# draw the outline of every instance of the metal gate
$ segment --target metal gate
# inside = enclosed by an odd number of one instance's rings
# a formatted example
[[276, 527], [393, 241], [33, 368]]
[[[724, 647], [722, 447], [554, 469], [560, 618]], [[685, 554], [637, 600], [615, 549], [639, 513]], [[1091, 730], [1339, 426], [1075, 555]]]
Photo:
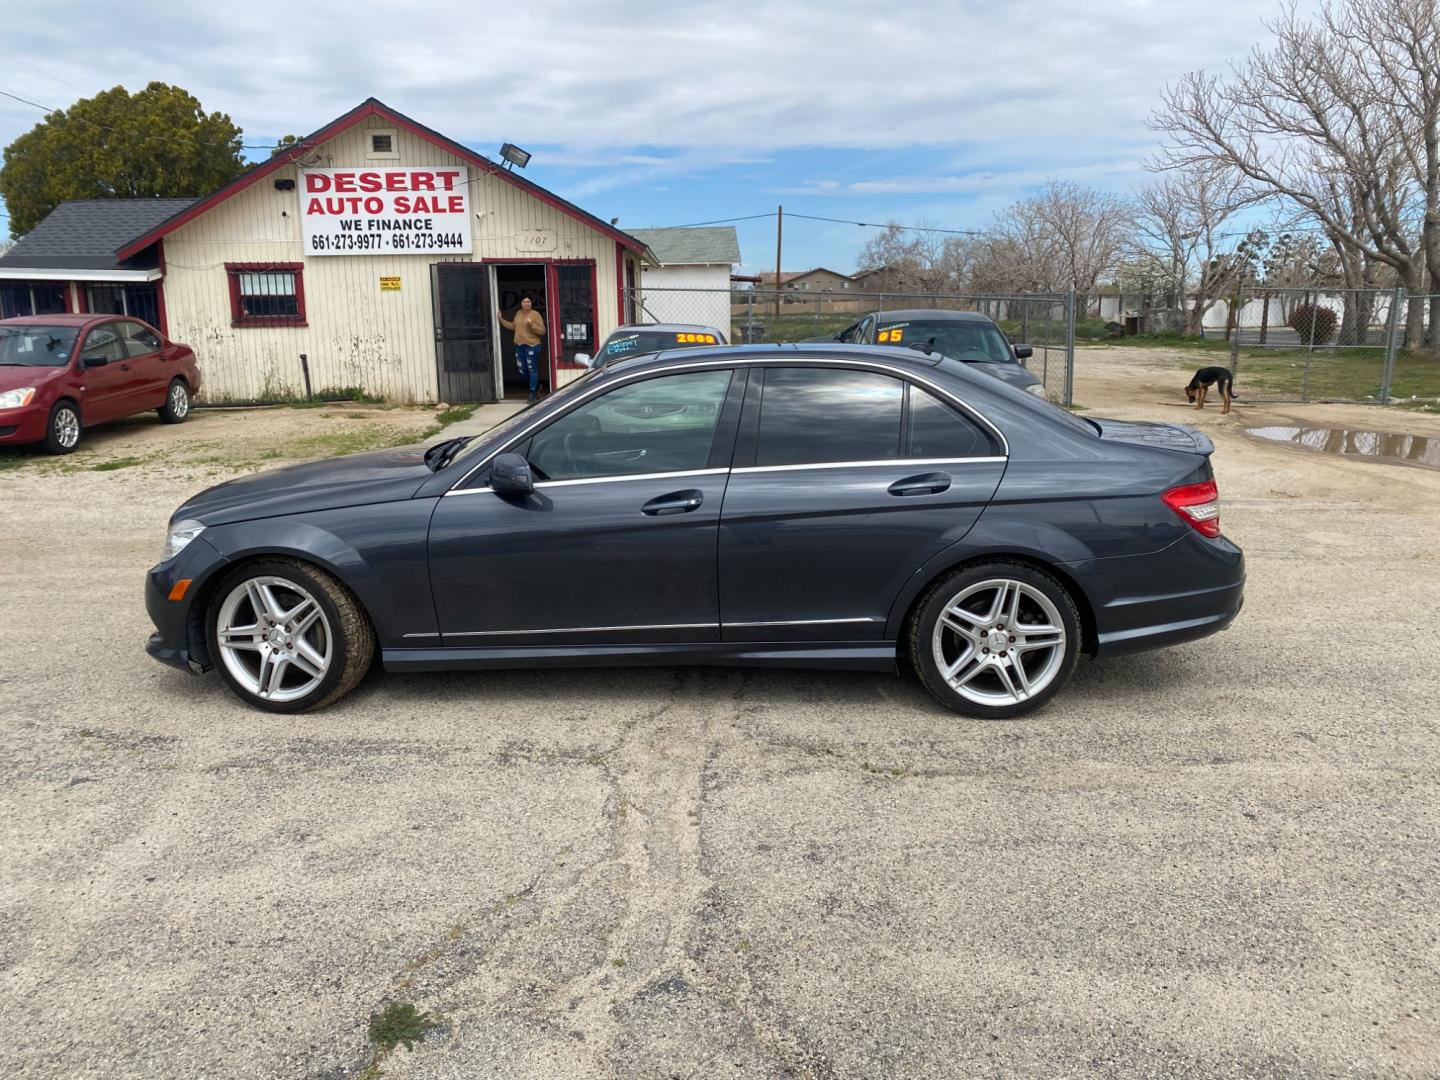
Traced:
[[496, 368], [495, 330], [491, 301], [490, 266], [476, 263], [437, 263], [432, 265], [432, 285], [439, 394], [440, 400], [453, 403], [497, 400], [502, 396]]

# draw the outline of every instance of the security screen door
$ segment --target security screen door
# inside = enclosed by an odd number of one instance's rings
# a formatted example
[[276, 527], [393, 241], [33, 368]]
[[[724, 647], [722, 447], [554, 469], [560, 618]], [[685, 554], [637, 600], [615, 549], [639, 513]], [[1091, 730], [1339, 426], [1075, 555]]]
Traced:
[[439, 393], [441, 400], [452, 403], [497, 400], [502, 396], [499, 390], [490, 284], [490, 266], [476, 263], [438, 263], [432, 265], [432, 287], [434, 304]]

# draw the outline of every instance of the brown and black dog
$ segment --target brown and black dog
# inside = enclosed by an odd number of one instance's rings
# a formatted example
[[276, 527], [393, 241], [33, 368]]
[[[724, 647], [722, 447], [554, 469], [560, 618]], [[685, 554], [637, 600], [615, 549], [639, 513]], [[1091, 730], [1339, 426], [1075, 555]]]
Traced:
[[1238, 397], [1233, 388], [1234, 378], [1230, 370], [1222, 367], [1212, 366], [1198, 369], [1185, 389], [1187, 399], [1198, 409], [1203, 408], [1209, 387], [1217, 384], [1223, 402], [1222, 415], [1230, 411], [1232, 398]]

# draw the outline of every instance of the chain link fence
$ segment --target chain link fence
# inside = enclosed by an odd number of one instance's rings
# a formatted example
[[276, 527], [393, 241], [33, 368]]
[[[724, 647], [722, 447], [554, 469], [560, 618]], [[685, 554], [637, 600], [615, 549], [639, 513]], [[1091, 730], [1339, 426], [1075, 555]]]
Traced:
[[633, 298], [640, 321], [696, 324], [719, 329], [732, 344], [839, 341], [840, 335], [870, 314], [913, 309], [978, 312], [995, 321], [1014, 344], [1030, 344], [1034, 354], [1022, 363], [1043, 382], [1051, 399], [1065, 405], [1073, 401], [1074, 299], [1072, 294], [978, 295], [741, 288], [715, 289], [642, 287], [624, 292], [627, 303]]
[[1407, 295], [1403, 290], [1303, 290], [1250, 288], [1211, 309], [1204, 328], [1204, 337], [1227, 342], [1230, 369], [1235, 372], [1238, 391], [1244, 399], [1268, 401], [1322, 401], [1388, 404], [1398, 397], [1440, 401], [1440, 359], [1403, 350], [1408, 315], [1412, 308], [1429, 310], [1428, 298]]

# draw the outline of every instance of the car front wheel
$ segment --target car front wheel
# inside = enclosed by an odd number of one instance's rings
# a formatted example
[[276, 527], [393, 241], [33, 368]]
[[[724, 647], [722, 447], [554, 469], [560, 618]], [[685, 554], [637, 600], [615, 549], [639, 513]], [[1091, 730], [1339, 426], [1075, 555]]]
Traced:
[[1063, 686], [1076, 666], [1081, 638], [1078, 612], [1068, 590], [1047, 573], [1024, 563], [995, 561], [965, 568], [941, 580], [926, 594], [912, 619], [909, 644], [911, 660], [924, 687], [944, 705], [968, 715], [993, 719], [1016, 717], [1040, 708]]
[[368, 669], [374, 654], [374, 634], [368, 619], [355, 598], [333, 576], [298, 560], [276, 558], [246, 564], [224, 579], [212, 597], [207, 618], [212, 653], [223, 678], [243, 701], [266, 711], [293, 713], [320, 708], [339, 699], [355, 687]]
[[157, 410], [160, 418], [164, 423], [175, 424], [183, 422], [188, 416], [191, 409], [191, 396], [187, 385], [182, 379], [176, 378], [169, 385], [165, 404]]
[[81, 438], [82, 424], [78, 408], [72, 402], [60, 401], [53, 407], [49, 416], [44, 448], [51, 454], [68, 454], [75, 450]]

